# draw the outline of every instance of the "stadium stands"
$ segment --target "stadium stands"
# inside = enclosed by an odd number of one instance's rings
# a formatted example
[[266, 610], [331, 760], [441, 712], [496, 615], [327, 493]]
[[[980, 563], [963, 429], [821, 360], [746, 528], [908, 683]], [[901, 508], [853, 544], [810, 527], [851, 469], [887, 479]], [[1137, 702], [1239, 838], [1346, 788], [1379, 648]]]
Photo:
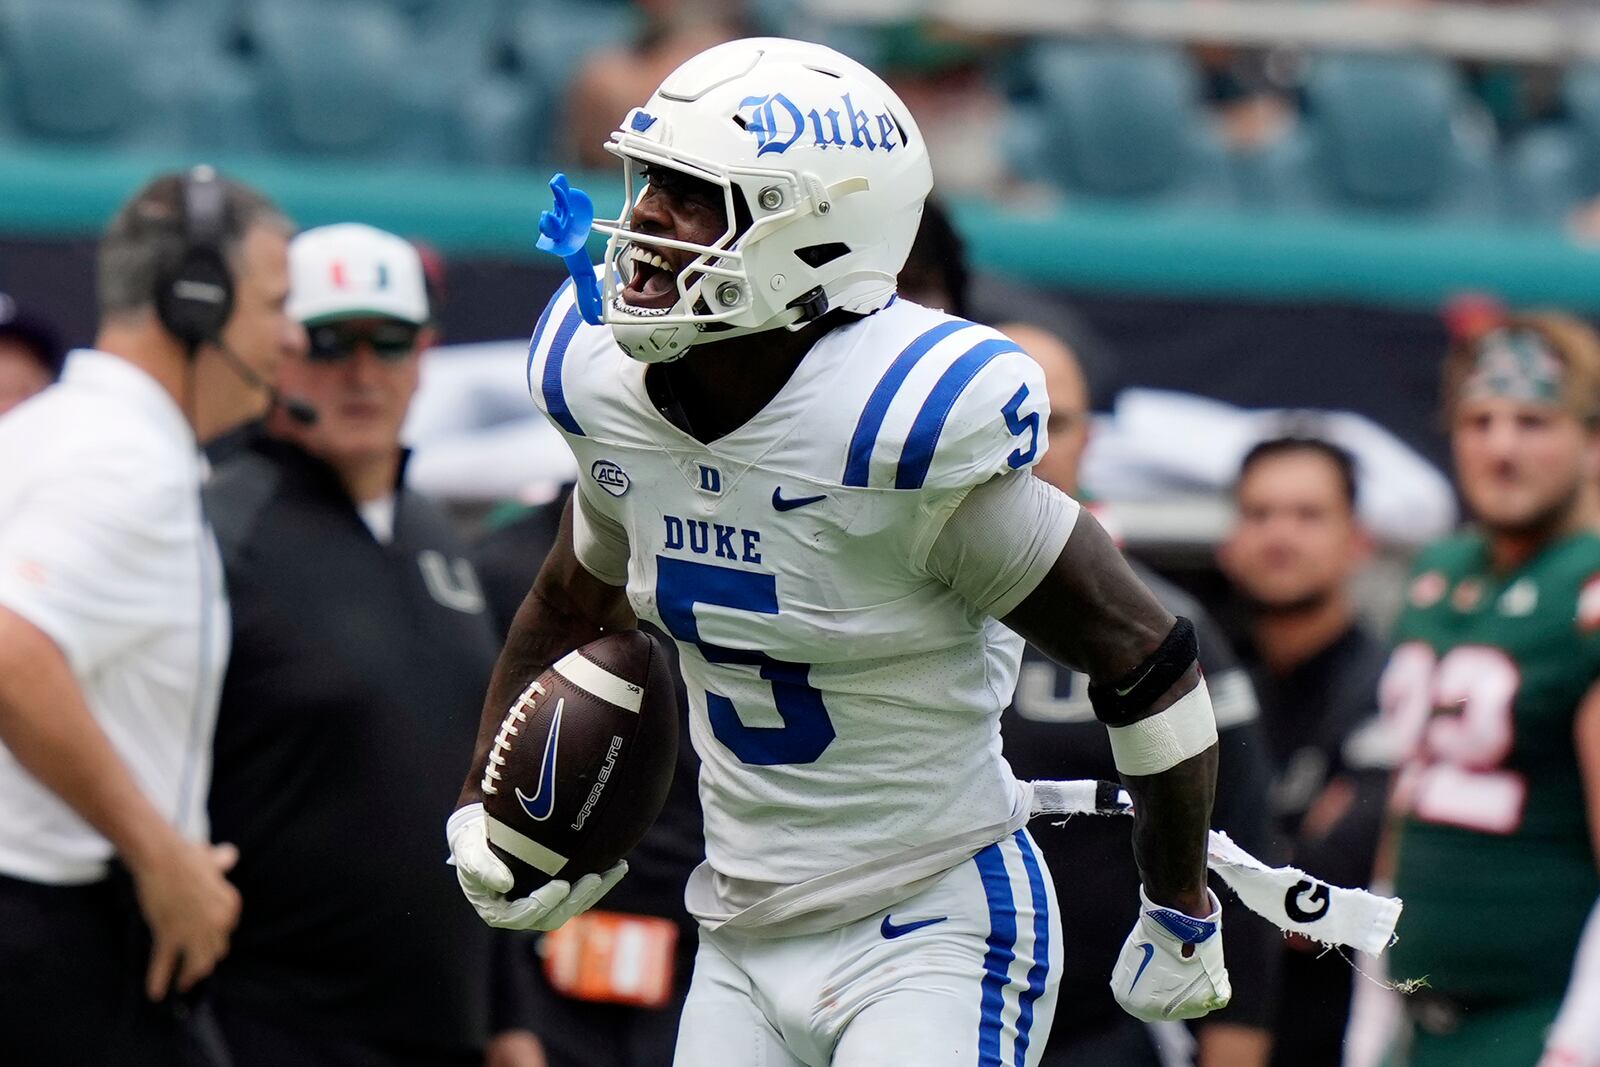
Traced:
[[1040, 103], [1022, 114], [1017, 125], [1034, 143], [1025, 147], [1042, 173], [1061, 183], [1071, 193], [1114, 199], [1155, 201], [1217, 207], [1233, 203], [1235, 198], [1223, 147], [1200, 103], [1198, 76], [1186, 57], [1170, 49], [1135, 45], [1065, 45], [1044, 46], [1035, 53], [1033, 69]]
[[1260, 155], [1262, 201], [1268, 206], [1291, 209], [1344, 209], [1447, 217], [1492, 218], [1498, 206], [1493, 131], [1483, 122], [1475, 120], [1458, 76], [1445, 61], [1429, 57], [1325, 56], [1314, 62], [1305, 83], [1306, 115], [1299, 129]]
[[[635, 40], [647, 25], [646, 7], [619, 0], [5, 0], [0, 5], [0, 145], [278, 157], [541, 171], [561, 161], [563, 96], [587, 53]], [[1196, 64], [1181, 44], [1015, 38], [974, 41], [1015, 106], [1001, 136], [1015, 175], [1054, 183], [1070, 199], [1218, 212], [1381, 215], [1551, 227], [1600, 190], [1600, 66], [1576, 66], [1566, 76], [1559, 118], [1501, 146], [1479, 102], [1467, 93], [1451, 60], [1436, 54], [1396, 52], [1362, 55], [1316, 53], [1280, 90], [1302, 113], [1288, 134], [1259, 148], [1230, 148], [1222, 140]], [[760, 32], [817, 32], [854, 54], [868, 55], [907, 26], [830, 24], [810, 0], [745, 0], [748, 22]]]

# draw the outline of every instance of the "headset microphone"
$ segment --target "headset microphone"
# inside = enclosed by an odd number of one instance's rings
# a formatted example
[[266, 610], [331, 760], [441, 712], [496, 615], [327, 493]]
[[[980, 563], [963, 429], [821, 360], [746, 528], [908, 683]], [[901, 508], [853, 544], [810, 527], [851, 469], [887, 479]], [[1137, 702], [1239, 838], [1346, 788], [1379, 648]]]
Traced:
[[312, 426], [319, 420], [319, 412], [305, 399], [286, 396], [254, 370], [226, 345], [218, 340], [213, 342], [226, 363], [240, 379], [250, 386], [266, 394], [273, 406], [280, 408], [302, 426]]

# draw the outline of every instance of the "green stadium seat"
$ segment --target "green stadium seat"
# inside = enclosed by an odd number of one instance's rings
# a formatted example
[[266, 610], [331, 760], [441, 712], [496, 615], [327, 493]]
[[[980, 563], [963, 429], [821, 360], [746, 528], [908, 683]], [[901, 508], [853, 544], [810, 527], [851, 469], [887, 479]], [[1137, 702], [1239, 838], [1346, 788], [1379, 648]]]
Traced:
[[1534, 128], [1517, 141], [1509, 153], [1507, 200], [1507, 214], [1520, 221], [1548, 225], [1560, 225], [1577, 205], [1600, 195], [1600, 64], [1583, 64], [1570, 67], [1563, 78], [1562, 93], [1567, 120]]
[[268, 146], [278, 151], [338, 157], [420, 161], [443, 159], [449, 154], [451, 101], [438, 77], [419, 67], [404, 19], [389, 5], [365, 2], [318, 3], [313, 0], [275, 0], [250, 11], [247, 33], [261, 75], [260, 114]]
[[541, 88], [546, 98], [557, 102], [589, 53], [602, 48], [625, 45], [634, 39], [644, 24], [640, 14], [632, 5], [571, 0], [516, 0], [508, 32], [508, 44], [513, 67], [523, 79]]
[[1550, 123], [1527, 131], [1513, 144], [1508, 152], [1505, 212], [1508, 218], [1521, 223], [1559, 227], [1581, 200], [1597, 194], [1594, 146], [1570, 124]]
[[136, 10], [130, 6], [86, 0], [13, 0], [0, 8], [0, 61], [8, 68], [7, 102], [13, 123], [20, 135], [52, 141], [90, 144], [116, 142], [133, 134], [143, 118], [137, 52], [128, 46], [143, 30]]
[[496, 65], [499, 58], [496, 54], [503, 28], [503, 14], [499, 0], [390, 0], [396, 11], [402, 14], [409, 26], [415, 63], [449, 85], [470, 85]]
[[1041, 45], [1031, 61], [1037, 103], [1020, 105], [1005, 137], [1020, 173], [1046, 175], [1075, 196], [1117, 201], [1154, 202], [1183, 206], [1227, 206], [1235, 201], [1226, 153], [1199, 101], [1199, 76], [1186, 56], [1172, 49], [1128, 44], [1072, 44]]
[[1314, 60], [1305, 85], [1306, 113], [1299, 129], [1252, 160], [1263, 206], [1288, 210], [1345, 210], [1370, 213], [1473, 218], [1491, 221], [1499, 216], [1499, 182], [1494, 131], [1486, 116], [1474, 113], [1454, 68], [1443, 59], [1404, 56], [1334, 55]]

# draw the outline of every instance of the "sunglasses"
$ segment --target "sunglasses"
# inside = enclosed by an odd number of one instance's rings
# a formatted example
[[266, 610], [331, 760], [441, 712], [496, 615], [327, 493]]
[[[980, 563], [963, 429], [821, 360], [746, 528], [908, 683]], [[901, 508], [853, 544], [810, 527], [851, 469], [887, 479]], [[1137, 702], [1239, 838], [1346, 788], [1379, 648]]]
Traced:
[[362, 343], [370, 345], [379, 359], [389, 362], [398, 362], [410, 356], [414, 350], [421, 326], [396, 320], [376, 324], [356, 325], [333, 323], [308, 328], [308, 358], [313, 361], [327, 363], [338, 362], [350, 357]]

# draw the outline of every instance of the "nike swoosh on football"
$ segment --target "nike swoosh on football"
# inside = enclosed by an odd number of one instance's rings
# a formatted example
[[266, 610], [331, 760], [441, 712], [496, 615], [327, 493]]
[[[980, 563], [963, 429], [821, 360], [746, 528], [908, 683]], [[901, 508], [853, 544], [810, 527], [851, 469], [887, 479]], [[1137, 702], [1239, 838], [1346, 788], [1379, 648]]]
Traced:
[[1144, 949], [1145, 957], [1138, 969], [1133, 980], [1130, 984], [1129, 989], [1129, 994], [1137, 984], [1144, 971], [1153, 958], [1154, 950], [1153, 944], [1146, 943], [1137, 947]]
[[899, 925], [892, 923], [891, 916], [885, 915], [880, 928], [880, 932], [885, 939], [894, 939], [914, 931], [943, 922], [949, 917], [943, 916], [915, 921]]
[[532, 797], [525, 795], [519, 787], [515, 793], [525, 812], [535, 821], [546, 821], [553, 811], [554, 795], [554, 782], [560, 723], [565, 699], [559, 699], [553, 712], [543, 755], [537, 789]]
[[781, 494], [781, 487], [775, 487], [772, 496], [772, 505], [778, 512], [785, 512], [819, 502], [827, 498], [825, 494], [804, 497], [784, 498]]

